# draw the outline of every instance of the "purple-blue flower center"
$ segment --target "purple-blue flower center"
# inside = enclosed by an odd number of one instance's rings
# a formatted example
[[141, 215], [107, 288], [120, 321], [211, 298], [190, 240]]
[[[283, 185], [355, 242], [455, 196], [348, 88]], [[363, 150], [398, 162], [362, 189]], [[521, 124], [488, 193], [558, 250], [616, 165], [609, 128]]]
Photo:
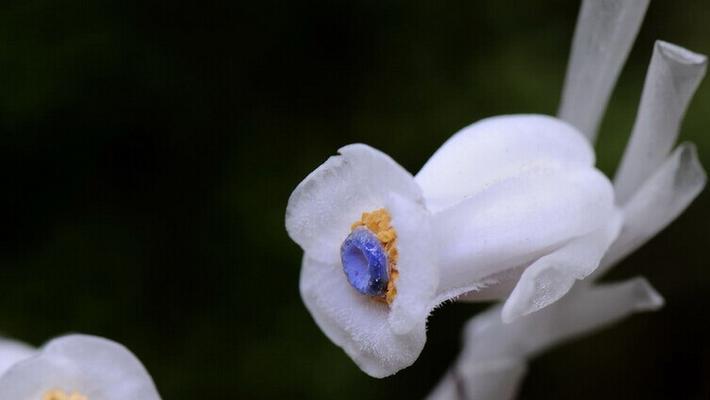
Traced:
[[366, 228], [361, 227], [353, 230], [343, 242], [341, 248], [341, 259], [344, 271], [351, 286], [364, 295], [373, 296], [381, 296], [386, 293], [389, 276], [387, 254], [382, 244], [375, 234]]

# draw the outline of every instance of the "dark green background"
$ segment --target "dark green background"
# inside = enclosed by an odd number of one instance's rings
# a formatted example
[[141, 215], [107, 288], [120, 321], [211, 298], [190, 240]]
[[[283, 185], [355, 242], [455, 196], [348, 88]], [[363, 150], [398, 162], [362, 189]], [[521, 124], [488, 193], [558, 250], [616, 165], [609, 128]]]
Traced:
[[[490, 115], [526, 112], [555, 113], [578, 6], [576, 1], [524, 2], [488, 1], [217, 1], [183, 2], [43, 0], [3, 1], [0, 7], [0, 211], [0, 331], [37, 345], [56, 335], [72, 331], [102, 335], [124, 343], [142, 359], [166, 399], [231, 398], [399, 399], [423, 397], [457, 353], [461, 324], [484, 306], [449, 305], [431, 317], [427, 347], [415, 365], [384, 381], [369, 378], [320, 332], [301, 303], [297, 287], [301, 251], [287, 236], [282, 223], [287, 197], [298, 182], [344, 143], [364, 142], [383, 150], [414, 173], [447, 137], [467, 124]], [[545, 399], [700, 398], [710, 397], [710, 273], [708, 267], [710, 195], [704, 193], [678, 221], [614, 271], [611, 279], [645, 275], [665, 297], [668, 305], [660, 312], [637, 316], [601, 334], [559, 348], [535, 360], [523, 387], [524, 397]], [[710, 54], [710, 2], [685, 0], [654, 2], [609, 106], [598, 145], [599, 167], [613, 173], [632, 123], [653, 41], [660, 38]], [[710, 166], [710, 85], [702, 84], [685, 121], [681, 138], [696, 142], [705, 165]]]

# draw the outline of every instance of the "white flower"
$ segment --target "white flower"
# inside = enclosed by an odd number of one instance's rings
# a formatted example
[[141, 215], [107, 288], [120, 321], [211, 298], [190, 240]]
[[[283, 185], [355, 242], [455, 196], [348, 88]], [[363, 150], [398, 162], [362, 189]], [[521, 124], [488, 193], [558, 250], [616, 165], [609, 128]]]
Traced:
[[[595, 280], [673, 221], [701, 191], [707, 180], [692, 144], [682, 144], [671, 153], [685, 109], [705, 72], [707, 58], [674, 45], [658, 41], [655, 46], [635, 124], [615, 180], [615, 196], [623, 216], [622, 231], [604, 255], [600, 266], [591, 277], [577, 284], [571, 292], [549, 308], [505, 324], [506, 316], [527, 314], [519, 310], [530, 307], [530, 303], [510, 300], [528, 297], [533, 303], [546, 292], [532, 286], [519, 284], [503, 307], [497, 306], [469, 322], [464, 334], [465, 345], [460, 357], [431, 395], [430, 399], [509, 399], [515, 396], [519, 382], [525, 374], [528, 359], [558, 343], [600, 328], [638, 311], [656, 310], [664, 301], [642, 277], [622, 283], [595, 285]], [[585, 0], [581, 9], [559, 115], [581, 128], [592, 141], [611, 90], [630, 48], [648, 4], [646, 0], [615, 0], [605, 1]], [[540, 259], [537, 264], [549, 258], [561, 258], [571, 265], [584, 265], [591, 260], [598, 263], [598, 253], [590, 257], [589, 249], [566, 247]], [[523, 279], [528, 275], [540, 275], [533, 265], [523, 272], [520, 282], [533, 282], [554, 287], [555, 277]], [[606, 247], [605, 238], [589, 242], [590, 246]]]
[[[342, 347], [364, 372], [376, 377], [387, 376], [413, 363], [425, 344], [426, 317], [439, 303], [467, 293], [469, 298], [499, 295], [496, 290], [502, 284], [501, 294], [509, 292], [525, 266], [579, 238], [604, 236], [610, 243], [619, 229], [619, 214], [613, 204], [613, 189], [607, 178], [594, 168], [594, 153], [585, 138], [570, 125], [548, 116], [518, 115], [485, 119], [462, 130], [441, 146], [415, 178], [382, 152], [363, 145], [347, 145], [302, 181], [290, 197], [286, 215], [286, 226], [291, 238], [305, 250], [300, 285], [303, 300], [318, 325], [333, 342]], [[573, 281], [592, 272], [596, 264], [590, 263], [584, 268], [562, 273], [571, 280], [559, 283], [558, 298], [571, 287]], [[556, 300], [555, 295], [547, 297], [548, 303]]]
[[16, 342], [0, 341], [0, 365], [4, 364], [6, 368], [0, 371], [0, 399], [27, 400], [160, 400], [159, 395], [150, 376], [138, 359], [127, 349], [118, 343], [99, 337], [73, 334], [53, 339], [38, 350]]
[[[425, 207], [421, 192], [410, 174], [384, 154], [365, 145], [357, 144], [340, 148], [340, 156], [332, 157], [314, 171], [293, 191], [287, 209], [286, 226], [290, 235], [305, 251], [301, 273], [300, 288], [303, 299], [316, 322], [329, 338], [344, 349], [363, 370], [373, 376], [386, 376], [412, 363], [420, 352], [425, 342], [425, 322], [430, 301], [434, 296], [438, 281], [438, 273], [429, 225], [429, 214]], [[351, 287], [341, 264], [341, 246], [350, 233], [352, 225], [361, 219], [363, 212], [372, 212], [386, 209], [396, 233], [397, 265], [396, 294], [389, 304], [358, 292]], [[366, 260], [363, 269], [368, 269]]]

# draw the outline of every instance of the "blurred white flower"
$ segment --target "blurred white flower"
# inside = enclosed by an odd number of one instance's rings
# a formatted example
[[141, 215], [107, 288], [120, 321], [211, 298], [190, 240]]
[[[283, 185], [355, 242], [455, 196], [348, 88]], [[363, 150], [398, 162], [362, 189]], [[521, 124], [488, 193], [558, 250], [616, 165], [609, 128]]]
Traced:
[[[506, 316], [528, 314], [520, 310], [530, 309], [530, 303], [513, 301], [520, 298], [529, 298], [533, 305], [546, 290], [518, 284], [506, 303], [474, 318], [468, 324], [464, 334], [464, 349], [457, 361], [431, 395], [430, 399], [513, 399], [526, 369], [527, 359], [558, 343], [600, 328], [638, 311], [656, 310], [664, 301], [642, 277], [615, 284], [593, 285], [596, 279], [674, 220], [702, 190], [707, 179], [692, 144], [682, 144], [671, 153], [686, 108], [705, 72], [706, 57], [658, 40], [655, 45], [635, 124], [615, 180], [615, 197], [624, 217], [620, 234], [605, 253], [600, 266], [591, 277], [577, 284], [568, 295], [549, 308], [505, 324]], [[614, 84], [637, 32], [648, 4], [648, 0], [584, 0], [580, 12], [559, 115], [579, 127], [592, 141]], [[523, 272], [521, 281], [554, 286], [556, 279], [540, 275], [533, 266]], [[589, 260], [584, 251], [570, 250], [569, 263], [583, 264]], [[540, 259], [560, 257], [559, 251]], [[528, 274], [539, 277], [524, 280]]]
[[18, 362], [29, 357], [35, 353], [36, 349], [24, 343], [18, 341], [2, 338], [0, 338], [0, 376], [9, 368]]
[[305, 250], [300, 285], [303, 300], [319, 327], [367, 373], [378, 378], [390, 375], [414, 362], [424, 346], [427, 315], [440, 303], [465, 294], [470, 300], [497, 297], [510, 291], [525, 266], [556, 250], [594, 239], [590, 263], [561, 271], [561, 279], [554, 294], [548, 294], [545, 306], [564, 294], [574, 282], [592, 272], [620, 227], [620, 214], [613, 204], [613, 189], [607, 178], [594, 168], [594, 153], [586, 139], [573, 126], [551, 117], [535, 115], [517, 115], [485, 119], [462, 130], [443, 145], [414, 178], [384, 153], [361, 144], [346, 146], [303, 180], [290, 196], [285, 222], [290, 237]]
[[130, 351], [118, 343], [99, 337], [73, 334], [57, 338], [52, 340], [39, 349], [35, 350], [28, 346], [14, 341], [0, 341], [0, 367], [5, 366], [0, 371], [0, 399], [27, 400], [159, 400], [160, 397], [150, 376], [141, 363]]

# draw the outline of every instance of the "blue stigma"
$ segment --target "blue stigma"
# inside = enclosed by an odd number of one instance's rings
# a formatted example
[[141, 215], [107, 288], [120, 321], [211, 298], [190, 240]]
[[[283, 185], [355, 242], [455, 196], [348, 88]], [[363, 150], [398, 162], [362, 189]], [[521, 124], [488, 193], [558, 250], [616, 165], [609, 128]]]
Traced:
[[388, 264], [387, 255], [384, 248], [373, 232], [365, 228], [355, 228], [344, 241], [341, 247], [341, 259], [344, 271], [351, 286], [364, 295], [373, 296], [380, 296], [385, 294], [388, 282]]

